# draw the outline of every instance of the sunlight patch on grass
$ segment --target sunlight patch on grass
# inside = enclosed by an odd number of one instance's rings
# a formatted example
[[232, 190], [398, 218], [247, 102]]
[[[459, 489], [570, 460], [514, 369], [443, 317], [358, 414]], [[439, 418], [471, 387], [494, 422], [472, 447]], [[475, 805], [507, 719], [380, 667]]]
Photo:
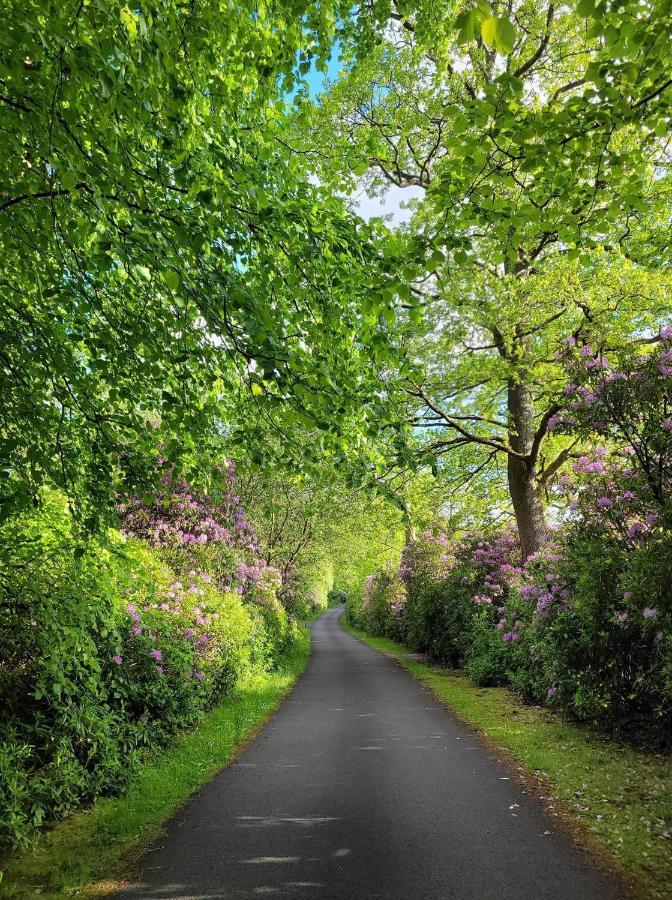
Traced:
[[209, 780], [230, 761], [237, 751], [259, 728], [276, 708], [305, 668], [310, 648], [309, 632], [302, 628], [299, 642], [278, 671], [250, 676], [240, 685], [237, 693], [210, 712], [196, 728], [181, 735], [169, 749], [153, 754], [134, 776], [126, 792], [119, 797], [104, 799], [74, 814], [45, 833], [34, 848], [0, 861], [0, 896], [10, 898], [56, 898], [72, 895], [97, 896], [115, 888], [115, 882], [159, 833], [163, 825], [191, 794]]
[[540, 776], [550, 787], [553, 796], [545, 802], [551, 806], [558, 801], [583, 838], [613, 861], [615, 867], [636, 880], [643, 896], [660, 898], [672, 896], [672, 757], [649, 753], [616, 743], [585, 727], [573, 724], [543, 708], [526, 706], [506, 688], [478, 688], [461, 673], [425, 664], [412, 657], [407, 648], [389, 639], [372, 636], [353, 628], [344, 617], [340, 623], [349, 632], [374, 648], [395, 657], [408, 671], [424, 683], [464, 721], [475, 728], [530, 772]]

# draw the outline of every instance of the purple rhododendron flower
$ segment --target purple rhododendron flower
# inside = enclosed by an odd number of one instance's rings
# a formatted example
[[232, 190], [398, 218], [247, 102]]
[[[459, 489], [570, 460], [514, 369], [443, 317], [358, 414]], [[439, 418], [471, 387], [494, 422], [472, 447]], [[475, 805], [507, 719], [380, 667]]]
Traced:
[[163, 657], [162, 655], [162, 651], [158, 649], [152, 649], [150, 652], [150, 656], [154, 659], [158, 661], [161, 661]]
[[657, 618], [659, 614], [656, 608], [647, 607], [643, 610], [642, 614], [644, 618], [649, 619]]
[[112, 661], [117, 665], [122, 665], [123, 663], [123, 659], [120, 655], [116, 655], [112, 657]]

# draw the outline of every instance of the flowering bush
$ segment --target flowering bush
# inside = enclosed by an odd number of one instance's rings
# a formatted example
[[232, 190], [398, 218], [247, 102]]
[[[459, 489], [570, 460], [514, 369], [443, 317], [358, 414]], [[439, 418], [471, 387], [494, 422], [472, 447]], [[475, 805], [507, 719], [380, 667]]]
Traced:
[[0, 529], [0, 628], [4, 637], [0, 650], [0, 842], [17, 845], [29, 841], [35, 828], [48, 818], [62, 815], [82, 801], [122, 788], [145, 749], [165, 743], [178, 729], [196, 721], [209, 706], [234, 689], [240, 677], [252, 667], [271, 668], [292, 640], [296, 630], [277, 598], [280, 574], [259, 560], [254, 536], [234, 500], [228, 507], [197, 495], [183, 483], [166, 485], [165, 495], [147, 504], [129, 500], [120, 508], [126, 535], [111, 531], [104, 544], [90, 542], [71, 552], [75, 538], [63, 499], [49, 495], [40, 510], [7, 521]]
[[281, 579], [277, 570], [269, 567], [261, 556], [258, 542], [253, 527], [247, 520], [238, 495], [235, 465], [230, 461], [225, 464], [224, 485], [215, 497], [197, 492], [183, 479], [175, 480], [169, 472], [161, 480], [161, 489], [152, 498], [129, 498], [119, 503], [117, 508], [123, 533], [135, 536], [161, 551], [164, 558], [179, 572], [200, 569], [210, 572], [220, 589], [234, 591], [242, 595], [248, 594], [267, 605], [275, 598]]
[[549, 429], [569, 433], [591, 449], [571, 455], [553, 488], [560, 512], [558, 526], [548, 532], [541, 550], [520, 567], [516, 537], [510, 532], [452, 541], [443, 533], [427, 534], [404, 550], [400, 570], [408, 593], [398, 631], [411, 647], [431, 652], [438, 660], [463, 667], [480, 684], [509, 684], [530, 701], [560, 706], [578, 718], [663, 743], [672, 742], [672, 326], [664, 326], [638, 355], [607, 353], [576, 336], [568, 338], [559, 356], [566, 364], [570, 380], [565, 390], [566, 401], [549, 421]]
[[[571, 497], [572, 519], [548, 533], [544, 546], [521, 567], [515, 536], [509, 531], [451, 541], [444, 532], [427, 533], [403, 551], [400, 573], [406, 587], [406, 601], [392, 629], [387, 618], [368, 612], [365, 600], [362, 626], [397, 637], [413, 649], [427, 652], [444, 664], [462, 666], [477, 684], [508, 684], [530, 701], [560, 707], [580, 719], [655, 742], [669, 742], [672, 723], [672, 543], [670, 534], [651, 513], [651, 495], [645, 489], [631, 497], [624, 487], [634, 476], [619, 453], [611, 460], [600, 448], [575, 462], [573, 475], [561, 479], [557, 489], [563, 497]], [[373, 611], [381, 581], [379, 575], [368, 586], [368, 608]], [[385, 586], [394, 583], [395, 572], [387, 572]], [[598, 502], [604, 497], [614, 498], [612, 504]], [[644, 527], [632, 529], [633, 522], [642, 522]]]
[[440, 527], [432, 531], [426, 531], [420, 539], [405, 547], [402, 556], [401, 573], [408, 591], [403, 622], [404, 639], [412, 649], [429, 653], [442, 663], [453, 666], [463, 666], [472, 639], [474, 622], [479, 610], [479, 603], [472, 600], [485, 586], [485, 578], [477, 586], [475, 572], [465, 564], [466, 545], [449, 541], [447, 534]]
[[[150, 499], [131, 498], [117, 505], [123, 533], [140, 538], [158, 551], [181, 579], [163, 601], [167, 610], [179, 605], [179, 594], [204, 595], [206, 585], [221, 592], [238, 594], [249, 605], [248, 613], [256, 623], [251, 639], [254, 660], [268, 666], [278, 659], [295, 637], [295, 631], [279, 598], [282, 579], [278, 570], [266, 563], [262, 556], [254, 529], [247, 520], [237, 492], [238, 485], [233, 462], [225, 463], [224, 486], [216, 497], [198, 493], [184, 480], [175, 481], [169, 473], [161, 479], [162, 490]], [[201, 609], [196, 616], [205, 615]]]
[[[555, 415], [549, 424], [556, 429], [573, 431], [589, 437], [595, 432], [613, 440], [616, 446], [625, 447], [632, 458], [632, 469], [638, 471], [637, 483], [629, 486], [629, 493], [660, 507], [667, 505], [672, 487], [672, 325], [660, 329], [658, 342], [648, 343], [649, 353], [625, 354], [618, 360], [611, 359], [608, 355], [585, 344], [579, 348], [574, 337], [567, 339], [566, 349], [561, 355], [567, 366], [570, 382], [566, 387], [567, 408]], [[599, 471], [599, 462], [593, 461], [594, 471]]]
[[400, 622], [406, 599], [406, 593], [404, 583], [392, 566], [389, 565], [368, 576], [366, 580], [360, 604], [349, 607], [351, 618], [358, 627], [368, 628], [380, 634], [399, 639], [400, 635]]

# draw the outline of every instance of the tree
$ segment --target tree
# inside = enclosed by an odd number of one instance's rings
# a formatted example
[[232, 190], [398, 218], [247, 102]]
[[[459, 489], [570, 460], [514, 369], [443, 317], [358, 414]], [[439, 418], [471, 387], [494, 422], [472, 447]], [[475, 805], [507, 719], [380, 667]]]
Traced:
[[[647, 270], [659, 267], [643, 223], [669, 208], [665, 136], [670, 109], [670, 88], [659, 24], [642, 19], [635, 5], [582, 4], [578, 10], [528, 3], [463, 6], [457, 19], [451, 5], [393, 2], [368, 5], [343, 33], [347, 68], [312, 113], [312, 127], [296, 136], [321, 148], [314, 156], [321, 178], [347, 190], [363, 175], [372, 191], [414, 186], [424, 192], [399, 255], [407, 255], [406, 328], [397, 333], [397, 356], [404, 366], [390, 371], [388, 392], [397, 402], [389, 417], [437, 436], [423, 444], [421, 458], [436, 464], [446, 452], [468, 444], [475, 448], [478, 468], [504, 455], [510, 494], [525, 558], [538, 549], [545, 529], [544, 488], [572, 451], [571, 441], [548, 441], [548, 425], [562, 403], [561, 384], [553, 358], [565, 336], [607, 332], [616, 316], [618, 340], [623, 340], [644, 312], [655, 323], [662, 305], [663, 287]], [[650, 10], [669, 23], [668, 4], [653, 4]]]
[[361, 317], [359, 296], [381, 297], [387, 278], [374, 231], [353, 219], [341, 202], [310, 183], [300, 161], [288, 158], [279, 141], [286, 93], [314, 60], [323, 63], [333, 36], [336, 5], [329, 2], [262, 5], [245, 0], [223, 9], [219, 3], [69, 2], [59, 5], [38, 1], [11, 5], [0, 43], [0, 239], [3, 301], [0, 311], [0, 469], [0, 509], [4, 516], [37, 498], [45, 481], [63, 487], [90, 528], [113, 505], [116, 490], [151, 488], [158, 457], [167, 457], [192, 478], [224, 434], [246, 431], [239, 417], [241, 392], [254, 397], [258, 418], [268, 417], [271, 404], [288, 406], [288, 414], [326, 421], [325, 412], [356, 407], [362, 343], [371, 335], [369, 353], [376, 354], [376, 316]]

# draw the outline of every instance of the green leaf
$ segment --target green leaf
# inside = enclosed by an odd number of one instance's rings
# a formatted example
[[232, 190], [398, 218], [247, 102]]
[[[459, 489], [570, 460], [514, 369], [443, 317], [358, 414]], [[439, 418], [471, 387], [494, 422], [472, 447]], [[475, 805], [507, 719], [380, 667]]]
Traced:
[[491, 16], [483, 21], [481, 27], [481, 35], [485, 44], [491, 49], [495, 49], [502, 55], [506, 55], [510, 53], [514, 47], [516, 35], [515, 28], [508, 18]]
[[62, 174], [60, 179], [62, 187], [66, 190], [71, 191], [75, 188], [76, 184], [76, 180], [75, 175], [71, 172], [67, 171]]
[[497, 26], [497, 17], [491, 16], [484, 20], [481, 25], [481, 35], [486, 46], [492, 49], [495, 45]]
[[515, 28], [509, 19], [505, 17], [499, 17], [497, 20], [496, 35], [495, 41], [498, 52], [503, 55], [509, 54], [513, 49], [515, 44], [516, 34]]
[[458, 44], [466, 44], [476, 39], [478, 26], [483, 16], [475, 8], [458, 15], [456, 19], [456, 29], [458, 33]]
[[169, 268], [164, 274], [164, 279], [168, 287], [172, 290], [177, 290], [180, 284], [180, 278], [177, 272]]
[[585, 18], [592, 17], [595, 10], [596, 4], [595, 0], [578, 0], [576, 7], [577, 14]]

